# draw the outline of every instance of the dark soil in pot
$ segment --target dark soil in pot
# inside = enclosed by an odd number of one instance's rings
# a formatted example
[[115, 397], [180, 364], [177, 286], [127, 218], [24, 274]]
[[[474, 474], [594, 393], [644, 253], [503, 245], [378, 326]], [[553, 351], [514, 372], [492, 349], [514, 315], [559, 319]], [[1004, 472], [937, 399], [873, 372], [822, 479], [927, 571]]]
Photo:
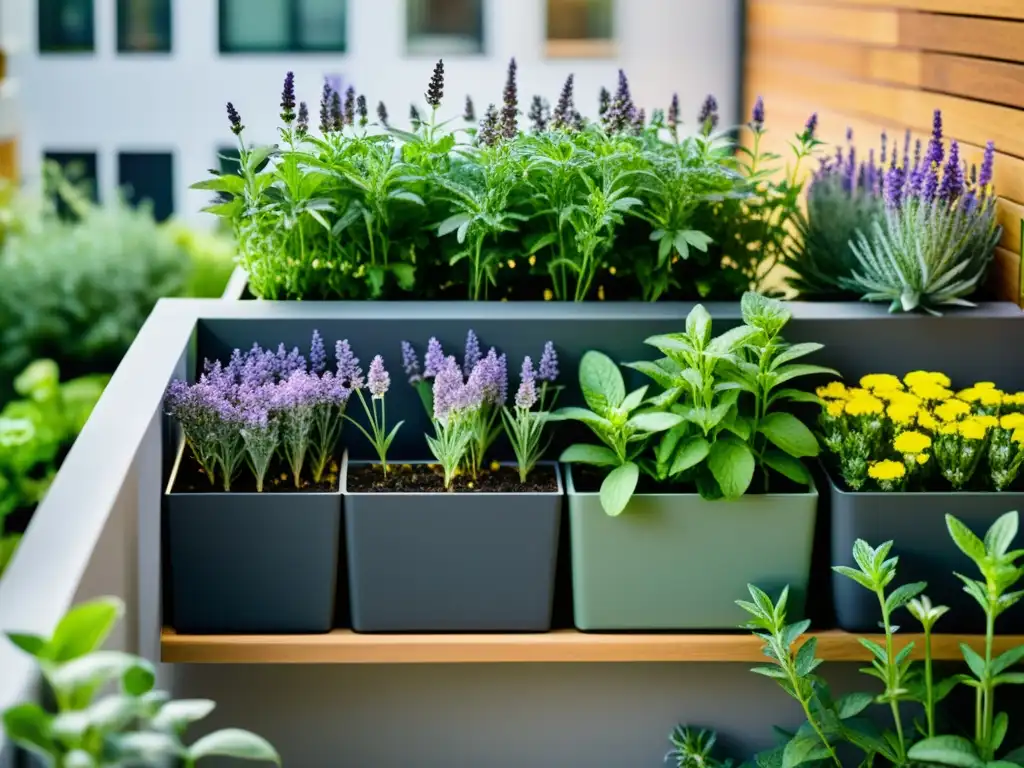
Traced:
[[[598, 493], [608, 471], [588, 465], [574, 464], [572, 469], [574, 488], [578, 493]], [[645, 494], [698, 494], [696, 485], [692, 483], [660, 483], [641, 472], [634, 495]], [[807, 487], [780, 477], [774, 473], [769, 493], [782, 494], [802, 493], [808, 491]], [[761, 495], [765, 493], [763, 486], [762, 478], [756, 475], [747, 495]]]
[[[443, 469], [438, 465], [389, 465], [387, 476], [383, 475], [380, 464], [348, 467], [347, 492], [412, 493], [445, 493]], [[534, 469], [525, 483], [520, 481], [518, 470], [513, 467], [500, 466], [483, 470], [475, 480], [467, 474], [454, 478], [452, 492], [465, 493], [498, 493], [557, 492], [559, 489], [554, 468], [542, 466]]]
[[[264, 483], [263, 493], [334, 492], [339, 488], [339, 465], [337, 461], [332, 460], [319, 483], [314, 483], [309, 476], [309, 468], [304, 468], [300, 486], [296, 487], [289, 469], [280, 461], [271, 464]], [[182, 457], [171, 493], [225, 493], [221, 478], [216, 478], [216, 483], [211, 483], [208, 476], [189, 450]], [[232, 481], [230, 493], [257, 493], [255, 480], [251, 472], [243, 471]]]

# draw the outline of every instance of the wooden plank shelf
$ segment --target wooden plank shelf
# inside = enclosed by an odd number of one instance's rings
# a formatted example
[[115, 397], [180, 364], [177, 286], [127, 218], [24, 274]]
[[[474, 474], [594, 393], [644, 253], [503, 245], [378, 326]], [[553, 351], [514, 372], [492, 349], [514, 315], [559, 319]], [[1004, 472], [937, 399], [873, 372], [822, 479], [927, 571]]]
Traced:
[[[749, 634], [603, 634], [564, 630], [540, 634], [359, 634], [345, 629], [317, 635], [181, 635], [164, 628], [161, 640], [161, 660], [168, 663], [319, 664], [533, 663], [724, 662], [764, 663], [760, 641]], [[832, 662], [865, 662], [870, 654], [858, 641], [858, 636], [838, 630], [817, 631], [819, 657]], [[939, 635], [933, 638], [934, 658], [949, 661], [962, 659], [959, 643], [964, 640], [981, 653], [984, 637]], [[897, 648], [915, 641], [914, 658], [922, 658], [924, 636], [916, 634], [897, 635]], [[994, 650], [998, 653], [1024, 643], [1024, 636], [997, 637]], [[884, 639], [875, 634], [869, 637], [879, 643]]]

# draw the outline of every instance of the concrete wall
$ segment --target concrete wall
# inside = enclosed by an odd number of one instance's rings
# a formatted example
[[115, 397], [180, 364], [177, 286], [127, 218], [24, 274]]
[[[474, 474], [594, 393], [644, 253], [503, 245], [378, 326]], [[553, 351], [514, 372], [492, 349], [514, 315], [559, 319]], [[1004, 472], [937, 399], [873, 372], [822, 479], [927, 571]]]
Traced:
[[[96, 52], [89, 54], [38, 55], [34, 0], [17, 0], [0, 4], [3, 29], [29, 43], [13, 66], [23, 85], [21, 163], [28, 184], [37, 178], [43, 151], [98, 151], [99, 192], [106, 198], [117, 188], [117, 151], [174, 151], [175, 212], [212, 225], [211, 218], [197, 213], [209, 198], [208, 193], [187, 191], [187, 185], [206, 176], [206, 169], [215, 166], [218, 147], [233, 144], [224, 113], [224, 102], [232, 100], [242, 114], [251, 141], [274, 140], [281, 81], [286, 70], [295, 70], [300, 98], [316, 103], [325, 74], [339, 75], [367, 94], [372, 106], [383, 98], [397, 121], [404, 125], [411, 100], [420, 104], [434, 59], [406, 55], [404, 0], [349, 0], [349, 49], [347, 54], [221, 55], [218, 51], [217, 0], [174, 0], [173, 5], [173, 53], [120, 55], [116, 51], [116, 0], [95, 0]], [[519, 58], [521, 101], [541, 92], [553, 103], [565, 77], [575, 71], [581, 107], [594, 115], [600, 85], [614, 86], [618, 66], [627, 69], [637, 103], [648, 109], [666, 106], [673, 91], [678, 91], [688, 120], [693, 121], [703, 97], [710, 92], [717, 93], [726, 121], [736, 115], [740, 17], [739, 0], [632, 0], [617, 3], [617, 57], [613, 60], [564, 60], [544, 58], [546, 0], [485, 0], [485, 56], [447, 56], [447, 116], [460, 115], [464, 94], [471, 93], [481, 109], [490, 101], [500, 101], [508, 58]]]

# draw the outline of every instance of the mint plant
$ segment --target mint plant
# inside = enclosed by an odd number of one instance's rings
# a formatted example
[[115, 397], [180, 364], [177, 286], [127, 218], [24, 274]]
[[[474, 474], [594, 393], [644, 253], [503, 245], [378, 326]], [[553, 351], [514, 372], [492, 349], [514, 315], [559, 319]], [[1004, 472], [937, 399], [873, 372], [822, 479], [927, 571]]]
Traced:
[[[106, 768], [129, 765], [163, 765], [172, 762], [185, 768], [193, 768], [206, 758], [223, 757], [281, 764], [280, 756], [269, 742], [252, 732], [234, 728], [213, 731], [187, 746], [183, 739], [187, 727], [206, 718], [215, 707], [215, 702], [203, 699], [172, 701], [167, 693], [154, 689], [155, 671], [151, 663], [140, 657], [117, 651], [100, 650], [114, 625], [123, 616], [123, 602], [108, 596], [75, 606], [62, 618], [51, 637], [8, 631], [7, 638], [18, 648], [35, 659], [56, 707], [54, 713], [31, 701], [13, 706], [2, 713], [3, 732], [16, 744], [38, 756], [46, 766], [74, 766]], [[104, 693], [113, 684], [114, 691]]]

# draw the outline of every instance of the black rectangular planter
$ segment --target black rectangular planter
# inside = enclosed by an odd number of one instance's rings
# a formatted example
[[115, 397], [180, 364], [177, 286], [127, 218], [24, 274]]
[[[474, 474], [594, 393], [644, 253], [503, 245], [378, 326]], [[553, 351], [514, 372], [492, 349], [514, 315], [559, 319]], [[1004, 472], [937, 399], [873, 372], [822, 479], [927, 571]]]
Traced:
[[341, 529], [341, 492], [183, 493], [173, 491], [177, 466], [164, 495], [164, 525], [170, 581], [170, 625], [180, 633], [200, 634], [325, 633], [334, 626]]
[[[831, 551], [833, 564], [856, 567], [851, 552], [855, 541], [861, 538], [874, 547], [892, 539], [894, 543], [891, 555], [899, 556], [896, 579], [889, 590], [901, 584], [919, 581], [928, 582], [926, 593], [935, 605], [947, 605], [951, 610], [939, 620], [935, 631], [943, 633], [985, 633], [984, 613], [975, 600], [963, 592], [963, 586], [954, 571], [972, 578], [981, 578], [975, 566], [954, 544], [947, 530], [945, 514], [955, 515], [980, 537], [1000, 515], [1013, 510], [1024, 510], [1024, 492], [851, 492], [840, 489], [830, 476], [832, 525], [831, 534]], [[833, 572], [832, 581], [837, 623], [843, 630], [865, 633], [877, 632], [881, 613], [875, 595], [846, 577]], [[997, 619], [997, 631], [1004, 633], [1024, 633], [1024, 606], [1014, 606]], [[894, 621], [910, 632], [920, 631], [916, 621], [905, 611], [900, 611]]]
[[349, 462], [345, 456], [340, 480], [345, 494], [349, 579], [353, 630], [363, 632], [542, 632], [550, 630], [562, 502], [562, 483], [557, 465], [544, 464], [555, 469], [559, 491], [548, 493], [349, 493], [346, 485]]

